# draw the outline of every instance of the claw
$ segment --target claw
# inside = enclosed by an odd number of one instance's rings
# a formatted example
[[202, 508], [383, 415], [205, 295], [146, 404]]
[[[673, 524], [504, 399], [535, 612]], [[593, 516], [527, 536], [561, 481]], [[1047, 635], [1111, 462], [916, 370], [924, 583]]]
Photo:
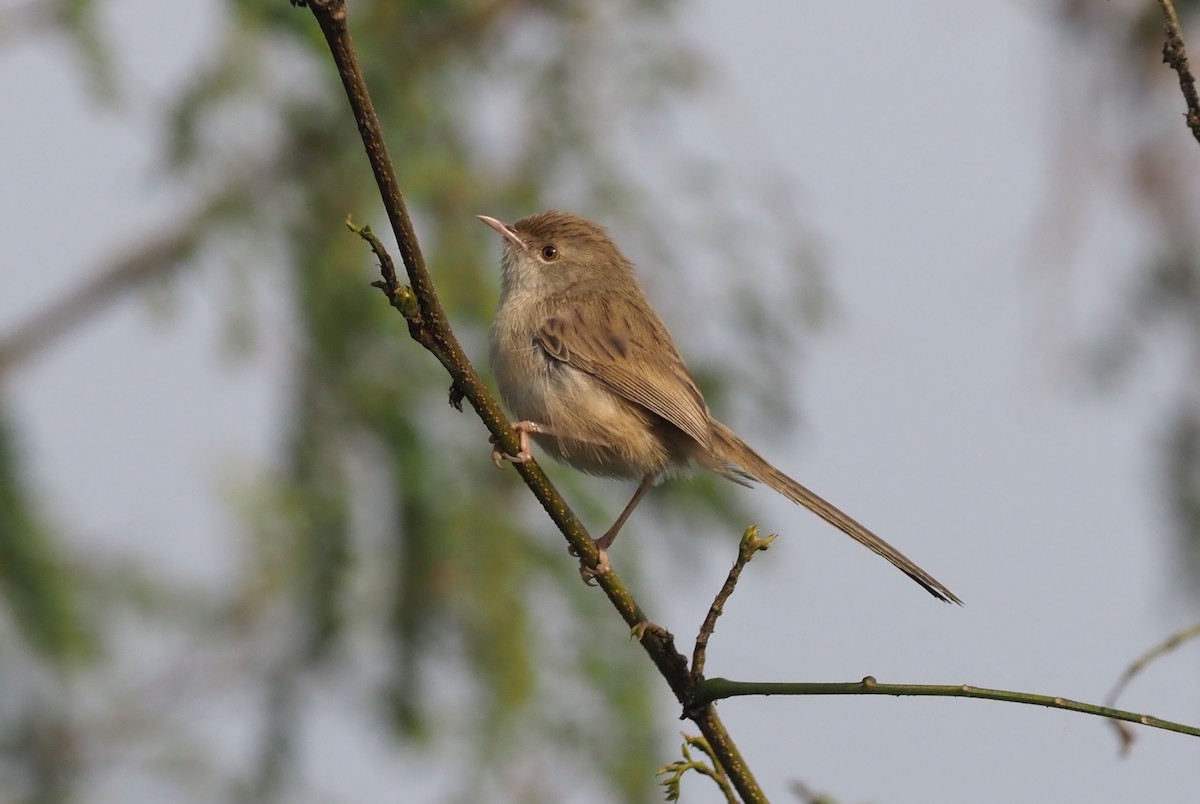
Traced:
[[494, 448], [492, 451], [492, 461], [497, 468], [503, 468], [503, 462], [506, 461], [519, 464], [524, 463], [533, 457], [529, 451], [522, 451], [514, 456]]
[[[543, 426], [531, 421], [518, 421], [511, 426], [518, 435], [520, 440], [520, 449], [516, 455], [510, 455], [495, 447], [492, 452], [492, 459], [497, 468], [502, 468], [502, 461], [507, 461], [518, 464], [527, 462], [533, 458], [530, 448], [529, 433], [545, 433], [550, 431]], [[495, 445], [499, 439], [493, 435], [488, 439], [491, 444]]]
[[[586, 586], [593, 587], [596, 585], [596, 578], [611, 571], [612, 568], [608, 561], [606, 549], [597, 545], [599, 552], [599, 559], [595, 568], [591, 567], [584, 563], [582, 557], [580, 560], [579, 572], [582, 579]], [[573, 548], [569, 548], [568, 552], [572, 555], [577, 557], [577, 553]]]

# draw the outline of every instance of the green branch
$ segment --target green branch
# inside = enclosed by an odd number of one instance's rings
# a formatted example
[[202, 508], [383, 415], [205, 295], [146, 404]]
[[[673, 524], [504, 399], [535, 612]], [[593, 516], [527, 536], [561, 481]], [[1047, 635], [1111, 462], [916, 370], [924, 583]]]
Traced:
[[874, 695], [973, 698], [1039, 706], [1070, 711], [1139, 724], [1150, 727], [1200, 737], [1200, 727], [1186, 725], [1139, 713], [1071, 700], [1061, 697], [960, 685], [883, 684], [868, 676], [859, 682], [809, 683], [805, 682], [741, 682], [720, 678], [711, 678], [700, 683], [695, 690], [696, 704], [709, 704], [718, 700], [732, 697], [754, 695]]

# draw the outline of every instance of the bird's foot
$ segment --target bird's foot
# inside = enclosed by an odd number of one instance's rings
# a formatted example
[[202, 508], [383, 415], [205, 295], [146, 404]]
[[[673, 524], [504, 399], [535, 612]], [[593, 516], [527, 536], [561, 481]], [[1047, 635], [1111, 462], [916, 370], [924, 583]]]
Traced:
[[568, 548], [569, 554], [580, 559], [579, 571], [581, 578], [587, 586], [596, 586], [596, 577], [608, 573], [612, 568], [607, 559], [607, 546], [601, 544], [601, 540], [594, 540], [599, 554], [598, 561], [595, 567], [589, 566], [573, 547]]
[[489, 442], [493, 444], [492, 459], [497, 468], [502, 468], [502, 461], [506, 461], [519, 464], [524, 463], [533, 458], [530, 448], [530, 433], [549, 433], [549, 429], [544, 426], [532, 421], [520, 421], [512, 424], [512, 428], [518, 435], [520, 442], [520, 448], [516, 455], [508, 454], [495, 447], [499, 439], [494, 435], [489, 438]]

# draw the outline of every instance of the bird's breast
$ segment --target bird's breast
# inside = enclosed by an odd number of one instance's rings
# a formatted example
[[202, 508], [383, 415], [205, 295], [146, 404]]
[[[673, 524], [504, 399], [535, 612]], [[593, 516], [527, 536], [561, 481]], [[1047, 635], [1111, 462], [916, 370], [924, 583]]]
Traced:
[[491, 364], [503, 401], [515, 419], [541, 424], [550, 432], [534, 435], [534, 441], [556, 459], [584, 472], [610, 477], [639, 478], [664, 471], [673, 462], [671, 434], [673, 427], [657, 416], [616, 393], [594, 376], [548, 355], [535, 341], [536, 330], [500, 307], [491, 332]]

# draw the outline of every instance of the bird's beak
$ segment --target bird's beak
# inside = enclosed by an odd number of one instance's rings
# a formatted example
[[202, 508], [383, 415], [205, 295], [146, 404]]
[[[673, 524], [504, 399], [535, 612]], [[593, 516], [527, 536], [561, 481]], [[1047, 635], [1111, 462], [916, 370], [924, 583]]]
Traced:
[[477, 218], [496, 231], [500, 234], [515, 247], [523, 251], [527, 249], [526, 245], [517, 234], [513, 228], [494, 218], [484, 215], [478, 215]]

